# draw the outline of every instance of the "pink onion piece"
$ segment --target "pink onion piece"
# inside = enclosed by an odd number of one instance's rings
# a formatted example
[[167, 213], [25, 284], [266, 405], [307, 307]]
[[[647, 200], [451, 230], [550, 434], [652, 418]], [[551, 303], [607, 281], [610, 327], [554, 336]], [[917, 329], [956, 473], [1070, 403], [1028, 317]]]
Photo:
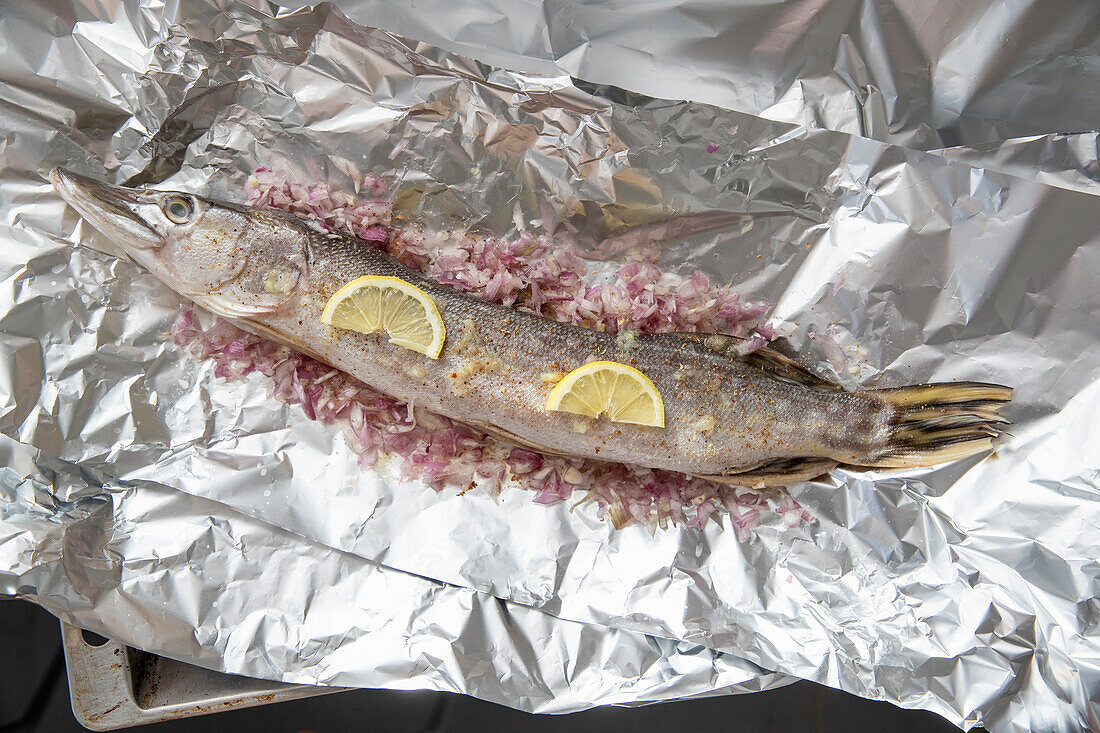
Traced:
[[811, 336], [821, 347], [822, 351], [834, 369], [838, 372], [844, 369], [848, 363], [848, 359], [840, 346], [831, 336], [826, 333], [819, 332]]
[[[663, 527], [673, 523], [702, 528], [712, 517], [727, 514], [743, 540], [769, 505], [760, 492], [726, 486], [682, 474], [634, 466], [543, 455], [524, 449], [498, 447], [493, 439], [442, 416], [417, 410], [292, 349], [247, 333], [220, 319], [204, 330], [190, 308], [183, 309], [171, 330], [171, 341], [213, 364], [216, 377], [237, 381], [256, 371], [268, 378], [270, 395], [286, 404], [299, 404], [309, 418], [344, 426], [365, 467], [373, 466], [384, 455], [401, 459], [400, 472], [405, 479], [419, 479], [438, 491], [450, 485], [464, 491], [478, 484], [495, 494], [509, 477], [517, 486], [535, 492], [535, 502], [549, 505], [569, 500], [578, 490], [617, 526], [633, 523]], [[368, 175], [360, 185], [368, 200], [340, 193], [323, 184], [299, 185], [267, 168], [258, 168], [245, 186], [249, 204], [292, 212], [336, 231], [356, 235], [449, 286], [501, 304], [514, 305], [562, 321], [607, 331], [629, 328], [642, 332], [683, 331], [724, 332], [750, 339], [753, 344], [766, 342], [761, 322], [767, 303], [742, 303], [729, 286], [715, 286], [701, 271], [684, 278], [639, 260], [625, 263], [610, 282], [594, 285], [584, 282], [584, 261], [569, 249], [556, 247], [550, 239], [522, 231], [510, 238], [496, 238], [449, 231], [433, 238], [395, 221], [384, 181]], [[813, 516], [784, 493], [776, 506], [781, 515], [812, 523]]]

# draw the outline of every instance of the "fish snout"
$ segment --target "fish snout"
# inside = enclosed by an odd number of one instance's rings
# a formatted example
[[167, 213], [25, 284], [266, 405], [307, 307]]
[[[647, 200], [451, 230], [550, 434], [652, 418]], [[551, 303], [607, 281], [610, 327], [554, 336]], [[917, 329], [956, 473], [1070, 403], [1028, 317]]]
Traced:
[[97, 229], [116, 243], [128, 249], [144, 250], [162, 247], [165, 241], [163, 236], [153, 228], [139, 212], [139, 206], [143, 204], [143, 191], [108, 184], [61, 168], [54, 168], [49, 175], [49, 179], [61, 198]]

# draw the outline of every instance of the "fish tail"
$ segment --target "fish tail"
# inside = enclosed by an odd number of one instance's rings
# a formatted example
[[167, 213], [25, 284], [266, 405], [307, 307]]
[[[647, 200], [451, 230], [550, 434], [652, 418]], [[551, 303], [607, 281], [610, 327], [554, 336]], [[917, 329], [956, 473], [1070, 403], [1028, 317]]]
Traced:
[[878, 459], [869, 464], [874, 467], [923, 467], [960, 459], [990, 450], [1000, 431], [996, 426], [1009, 423], [999, 410], [1012, 398], [1013, 389], [1001, 385], [973, 382], [960, 382], [922, 385], [873, 391], [894, 408], [886, 449]]

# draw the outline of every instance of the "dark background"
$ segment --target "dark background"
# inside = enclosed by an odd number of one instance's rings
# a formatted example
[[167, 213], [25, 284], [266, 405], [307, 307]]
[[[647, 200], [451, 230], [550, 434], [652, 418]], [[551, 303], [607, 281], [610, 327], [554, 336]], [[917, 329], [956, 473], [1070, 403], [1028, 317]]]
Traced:
[[[818, 733], [874, 730], [921, 733], [949, 733], [958, 729], [932, 713], [902, 710], [886, 703], [872, 702], [805, 681], [782, 688], [755, 694], [628, 708], [607, 707], [564, 716], [532, 715], [457, 694], [361, 690], [144, 726], [143, 730], [168, 733], [251, 733], [342, 733], [346, 731], [399, 731], [413, 733], [443, 731], [503, 731], [588, 733], [670, 731], [686, 730], [695, 733], [733, 730]], [[63, 733], [83, 731], [72, 715], [58, 620], [40, 608], [24, 601], [0, 601], [0, 733]]]

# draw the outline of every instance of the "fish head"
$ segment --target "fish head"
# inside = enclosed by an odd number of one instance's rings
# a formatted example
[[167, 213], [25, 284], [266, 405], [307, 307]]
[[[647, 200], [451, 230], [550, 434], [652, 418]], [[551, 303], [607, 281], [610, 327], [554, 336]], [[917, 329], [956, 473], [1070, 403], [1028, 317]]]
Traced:
[[306, 272], [308, 237], [305, 225], [291, 217], [210, 199], [184, 192], [115, 186], [60, 169], [54, 169], [49, 176], [59, 195], [85, 219], [122, 248], [131, 259], [157, 276], [174, 290], [223, 316], [245, 318], [270, 313], [284, 307], [293, 299]]

